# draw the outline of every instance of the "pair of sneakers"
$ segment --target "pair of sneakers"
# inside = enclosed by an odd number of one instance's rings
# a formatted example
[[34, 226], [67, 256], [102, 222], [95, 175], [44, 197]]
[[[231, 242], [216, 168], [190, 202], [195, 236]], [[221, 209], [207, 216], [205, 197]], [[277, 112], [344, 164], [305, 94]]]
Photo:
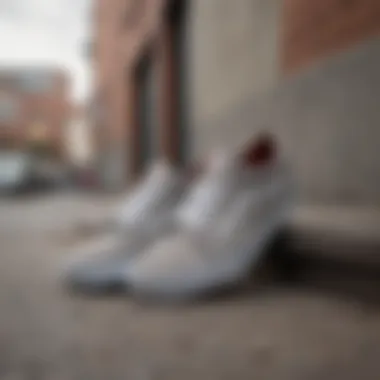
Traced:
[[213, 154], [204, 171], [191, 182], [187, 176], [164, 163], [156, 164], [137, 188], [133, 191], [125, 202], [119, 215], [117, 231], [87, 247], [83, 253], [75, 253], [76, 259], [65, 271], [65, 281], [72, 287], [86, 291], [104, 291], [122, 287], [138, 295], [173, 299], [197, 296], [218, 288], [233, 285], [246, 276], [276, 232], [283, 225], [290, 210], [292, 196], [290, 176], [287, 167], [278, 156], [272, 138], [264, 137], [255, 140], [251, 146], [241, 154], [222, 152]]

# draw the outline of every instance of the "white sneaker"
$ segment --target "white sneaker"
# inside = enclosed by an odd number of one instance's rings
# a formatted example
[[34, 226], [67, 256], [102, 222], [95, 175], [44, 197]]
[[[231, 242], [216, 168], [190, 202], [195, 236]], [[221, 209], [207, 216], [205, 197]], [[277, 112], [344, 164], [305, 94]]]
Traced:
[[184, 176], [169, 165], [162, 162], [155, 164], [142, 182], [138, 184], [122, 205], [120, 214], [116, 216], [117, 228], [111, 235], [101, 237], [73, 253], [72, 258], [63, 273], [64, 282], [76, 289], [86, 291], [102, 291], [111, 290], [120, 285], [123, 273], [128, 262], [158, 238], [173, 229], [174, 223], [174, 211], [183, 194], [185, 187], [185, 181]]
[[177, 222], [180, 230], [175, 234], [162, 238], [137, 258], [125, 271], [125, 283], [138, 295], [175, 299], [181, 299], [203, 294], [211, 290], [233, 284], [245, 277], [279, 227], [284, 223], [291, 204], [291, 183], [289, 173], [284, 164], [274, 156], [258, 161], [251, 166], [244, 165], [240, 157], [233, 157], [226, 154], [219, 154], [213, 158], [206, 173], [195, 185], [186, 199], [177, 211]]

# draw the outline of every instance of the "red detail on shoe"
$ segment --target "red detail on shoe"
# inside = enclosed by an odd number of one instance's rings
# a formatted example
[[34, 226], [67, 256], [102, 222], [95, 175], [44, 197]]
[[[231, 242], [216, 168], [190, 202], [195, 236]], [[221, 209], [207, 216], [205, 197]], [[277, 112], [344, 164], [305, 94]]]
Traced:
[[271, 163], [275, 159], [277, 152], [277, 145], [273, 137], [269, 134], [263, 134], [258, 137], [254, 138], [246, 147], [241, 155], [243, 162], [250, 166], [265, 165]]
[[[261, 135], [252, 139], [245, 147], [241, 154], [241, 158], [243, 163], [249, 166], [257, 166], [264, 165], [272, 163], [275, 159], [277, 155], [277, 145], [274, 138], [271, 134], [267, 133], [262, 133]], [[187, 169], [188, 177], [190, 181], [199, 176], [204, 170], [204, 163], [196, 162], [190, 165]]]

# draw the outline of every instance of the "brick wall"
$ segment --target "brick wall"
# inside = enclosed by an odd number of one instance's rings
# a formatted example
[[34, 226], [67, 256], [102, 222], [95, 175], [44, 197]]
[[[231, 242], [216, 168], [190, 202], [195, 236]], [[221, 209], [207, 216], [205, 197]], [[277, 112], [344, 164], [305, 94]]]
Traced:
[[162, 96], [159, 103], [160, 112], [163, 122], [159, 122], [160, 130], [156, 132], [160, 153], [170, 158], [176, 153], [174, 147], [176, 143], [173, 138], [173, 101], [172, 90], [173, 84], [169, 77], [173, 71], [169, 69], [171, 62], [171, 48], [164, 20], [164, 8], [171, 2], [167, 0], [97, 0], [95, 4], [94, 19], [95, 38], [94, 45], [94, 60], [96, 97], [100, 100], [103, 114], [101, 123], [106, 127], [100, 129], [107, 131], [102, 150], [104, 155], [105, 166], [106, 172], [109, 165], [119, 168], [112, 181], [121, 185], [141, 173], [140, 147], [141, 131], [137, 113], [138, 103], [136, 76], [137, 69], [143, 57], [149, 54], [154, 61], [155, 69], [158, 73]]
[[345, 48], [380, 33], [380, 1], [376, 0], [284, 0], [284, 28], [283, 59], [282, 66], [285, 73], [290, 73], [337, 50]]
[[[3, 145], [9, 145], [21, 147], [29, 146], [37, 141], [34, 141], [40, 137], [36, 135], [41, 134], [40, 138], [44, 140], [52, 149], [60, 155], [64, 155], [64, 133], [63, 129], [69, 119], [71, 110], [68, 95], [68, 79], [65, 73], [57, 69], [52, 76], [52, 87], [45, 92], [31, 92], [22, 90], [16, 83], [8, 80], [12, 75], [17, 76], [22, 74], [22, 69], [18, 71], [14, 69], [11, 74], [6, 70], [0, 72], [0, 95], [5, 97], [9, 96], [16, 105], [16, 111], [13, 117], [9, 120], [5, 122], [0, 122], [0, 138]], [[35, 131], [39, 128], [40, 132]]]

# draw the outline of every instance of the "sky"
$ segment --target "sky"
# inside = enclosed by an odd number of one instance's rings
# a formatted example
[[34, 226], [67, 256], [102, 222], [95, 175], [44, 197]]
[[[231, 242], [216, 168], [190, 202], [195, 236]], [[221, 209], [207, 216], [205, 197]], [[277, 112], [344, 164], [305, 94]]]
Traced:
[[90, 25], [89, 20], [91, 0], [0, 0], [0, 65], [22, 66], [43, 64], [48, 65], [52, 64], [67, 68], [71, 74], [73, 99], [83, 102], [89, 94], [91, 81], [90, 60], [86, 56], [85, 45], [90, 35]]

